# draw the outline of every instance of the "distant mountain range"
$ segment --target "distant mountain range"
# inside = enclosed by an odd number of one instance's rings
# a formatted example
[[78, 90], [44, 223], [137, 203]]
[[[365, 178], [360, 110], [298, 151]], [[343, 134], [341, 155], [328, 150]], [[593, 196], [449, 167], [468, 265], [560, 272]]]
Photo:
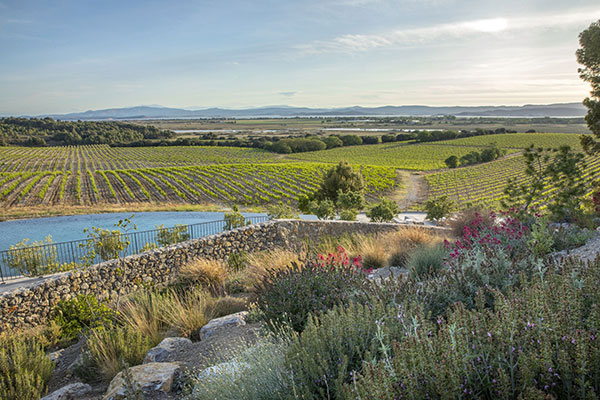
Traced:
[[428, 116], [445, 115], [483, 117], [583, 117], [586, 113], [586, 108], [580, 103], [561, 103], [559, 104], [510, 106], [485, 106], [465, 107], [461, 106], [435, 107], [417, 105], [399, 106], [364, 107], [358, 106], [342, 108], [316, 108], [277, 106], [243, 109], [231, 109], [213, 108], [193, 110], [155, 106], [138, 106], [134, 107], [93, 110], [77, 113], [49, 115], [43, 115], [63, 120], [100, 120], [115, 119], [119, 120], [183, 118], [223, 118], [246, 117], [254, 118], [263, 117], [353, 116]]

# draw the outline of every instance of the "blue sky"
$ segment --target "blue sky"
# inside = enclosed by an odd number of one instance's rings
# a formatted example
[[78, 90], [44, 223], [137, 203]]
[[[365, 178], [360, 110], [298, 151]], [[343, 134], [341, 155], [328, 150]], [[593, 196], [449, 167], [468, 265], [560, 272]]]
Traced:
[[0, 115], [59, 113], [105, 108], [158, 104], [171, 107], [201, 108], [217, 106], [233, 108], [283, 104], [316, 107], [399, 105], [412, 104], [441, 105], [494, 105], [582, 101], [590, 89], [578, 78], [575, 54], [578, 33], [600, 17], [599, 0], [466, 0], [426, 0], [186, 1], [91, 0], [65, 1], [0, 0]]

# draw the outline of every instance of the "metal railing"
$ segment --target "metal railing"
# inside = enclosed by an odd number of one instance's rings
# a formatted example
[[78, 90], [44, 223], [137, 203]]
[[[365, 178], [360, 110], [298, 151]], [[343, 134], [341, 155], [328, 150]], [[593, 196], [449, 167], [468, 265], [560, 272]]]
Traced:
[[[115, 257], [108, 256], [101, 246], [97, 246], [98, 240], [86, 239], [40, 245], [0, 251], [0, 283], [26, 276], [39, 276], [79, 267], [85, 264], [94, 264], [116, 258], [140, 253], [149, 249], [175, 243], [199, 238], [223, 232], [227, 223], [223, 220], [200, 223], [185, 225], [179, 230], [175, 227], [142, 231], [136, 231], [103, 237], [102, 241], [124, 245], [124, 249]], [[270, 217], [264, 216], [251, 216], [246, 218], [246, 225], [255, 224], [268, 221]], [[26, 275], [18, 269], [29, 271]], [[89, 252], [93, 249], [95, 254]]]

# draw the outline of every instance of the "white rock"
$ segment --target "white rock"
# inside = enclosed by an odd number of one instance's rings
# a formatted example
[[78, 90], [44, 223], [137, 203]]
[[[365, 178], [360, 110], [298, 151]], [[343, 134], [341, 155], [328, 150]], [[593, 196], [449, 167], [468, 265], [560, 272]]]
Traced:
[[[176, 376], [180, 369], [179, 363], [148, 363], [129, 368], [125, 371], [119, 372], [111, 382], [108, 389], [102, 400], [113, 400], [124, 399], [134, 391], [140, 390], [145, 396], [157, 392], [162, 392], [167, 393], [171, 391]], [[130, 378], [131, 386], [126, 383]], [[126, 379], [125, 372], [130, 376]]]
[[166, 360], [168, 356], [174, 353], [179, 352], [187, 346], [193, 343], [190, 339], [181, 337], [167, 337], [160, 342], [157, 346], [149, 350], [146, 355], [143, 362], [144, 364], [154, 362], [161, 362]]
[[90, 385], [82, 383], [74, 383], [63, 387], [42, 398], [41, 400], [75, 400], [86, 394], [92, 390], [92, 388]]
[[226, 327], [232, 327], [246, 325], [245, 318], [248, 313], [247, 311], [244, 311], [214, 319], [210, 321], [204, 326], [200, 329], [200, 337], [202, 341], [206, 339], [214, 334], [216, 330]]
[[372, 273], [368, 274], [366, 278], [373, 280], [382, 280], [388, 278], [392, 276], [395, 278], [400, 278], [405, 276], [409, 272], [405, 268], [397, 267], [384, 267], [377, 269], [373, 270]]

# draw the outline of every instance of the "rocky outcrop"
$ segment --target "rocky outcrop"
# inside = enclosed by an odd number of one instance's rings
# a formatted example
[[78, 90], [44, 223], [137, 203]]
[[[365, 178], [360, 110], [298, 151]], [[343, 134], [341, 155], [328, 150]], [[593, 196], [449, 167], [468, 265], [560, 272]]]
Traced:
[[63, 387], [42, 398], [41, 400], [76, 400], [80, 398], [90, 392], [92, 388], [89, 384], [79, 383], [74, 383]]
[[139, 394], [145, 397], [149, 397], [158, 392], [169, 393], [173, 389], [173, 385], [180, 370], [180, 365], [177, 363], [148, 363], [129, 368], [123, 371], [119, 372], [111, 382], [108, 389], [102, 400], [116, 400], [132, 398]]
[[192, 341], [190, 339], [181, 337], [167, 337], [160, 342], [157, 346], [149, 350], [144, 358], [143, 363], [162, 362], [166, 360], [170, 356], [175, 353], [184, 351], [186, 347], [192, 344]]
[[214, 319], [210, 320], [207, 324], [202, 327], [200, 331], [200, 336], [201, 340], [205, 340], [215, 334], [218, 330], [231, 327], [245, 325], [246, 323], [245, 318], [249, 312], [243, 311], [237, 313]]

